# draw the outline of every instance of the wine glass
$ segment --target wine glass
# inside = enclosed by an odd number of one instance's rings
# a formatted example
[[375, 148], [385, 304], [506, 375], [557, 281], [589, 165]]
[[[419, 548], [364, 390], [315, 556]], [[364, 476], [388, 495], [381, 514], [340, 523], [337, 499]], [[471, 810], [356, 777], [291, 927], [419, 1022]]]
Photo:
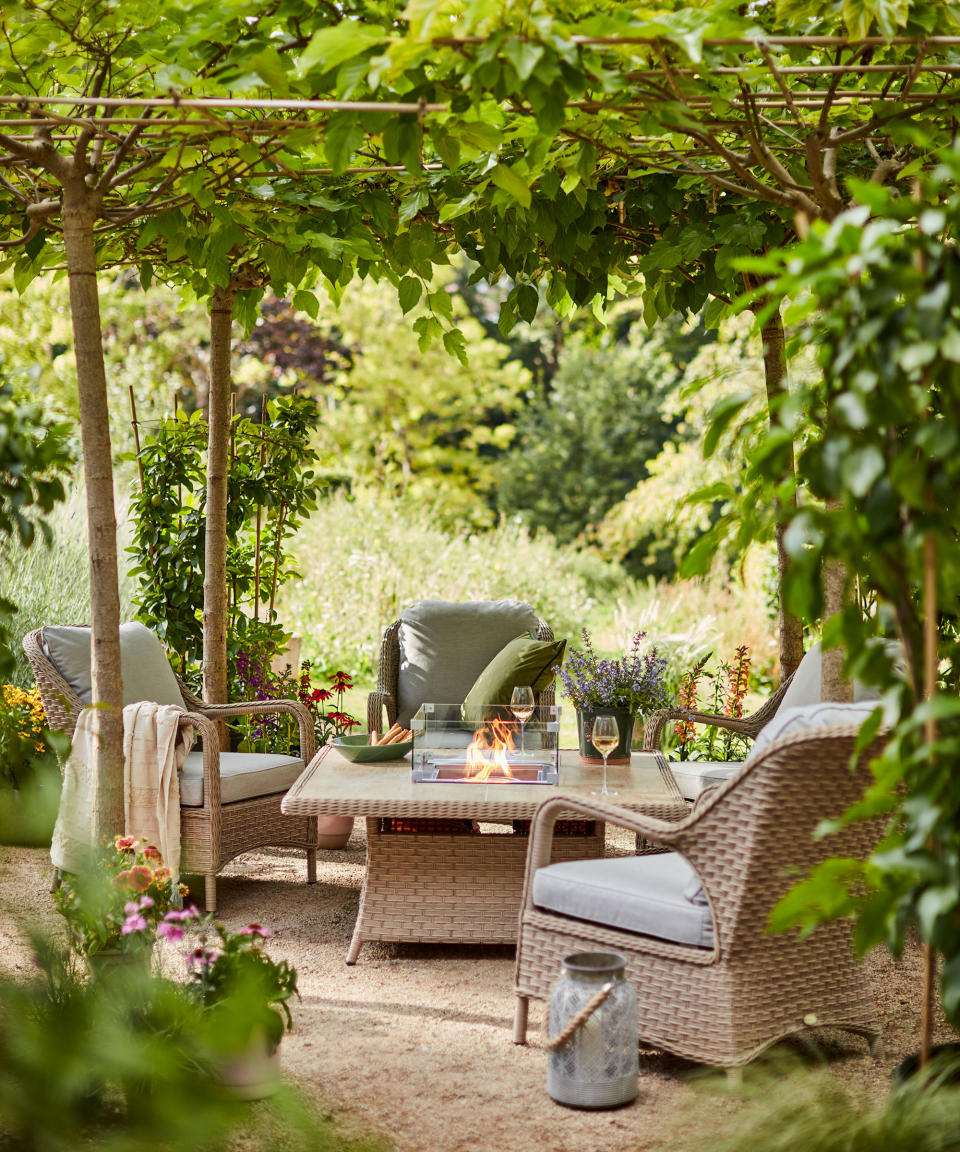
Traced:
[[618, 795], [615, 791], [607, 790], [607, 760], [609, 755], [617, 746], [620, 740], [619, 724], [615, 716], [601, 715], [594, 718], [591, 735], [591, 741], [603, 758], [603, 769], [602, 786], [600, 790], [592, 790], [591, 795]]
[[515, 686], [512, 692], [510, 704], [511, 711], [520, 724], [521, 728], [521, 748], [520, 753], [521, 757], [525, 757], [525, 724], [534, 712], [535, 699], [532, 687], [528, 686]]

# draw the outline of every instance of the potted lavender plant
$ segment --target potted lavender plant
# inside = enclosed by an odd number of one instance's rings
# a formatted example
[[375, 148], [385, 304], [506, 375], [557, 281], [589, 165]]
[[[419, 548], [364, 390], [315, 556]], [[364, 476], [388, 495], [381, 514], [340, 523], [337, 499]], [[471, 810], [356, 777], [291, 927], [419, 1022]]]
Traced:
[[620, 743], [609, 755], [608, 764], [629, 763], [634, 725], [637, 717], [666, 705], [664, 677], [667, 662], [654, 647], [642, 653], [640, 648], [647, 634], [640, 630], [634, 635], [628, 653], [617, 659], [603, 659], [596, 653], [588, 632], [583, 629], [583, 650], [569, 649], [565, 663], [558, 670], [565, 695], [571, 699], [577, 711], [581, 759], [588, 763], [602, 764], [602, 758], [590, 742], [593, 722], [597, 715], [612, 715], [618, 720]]

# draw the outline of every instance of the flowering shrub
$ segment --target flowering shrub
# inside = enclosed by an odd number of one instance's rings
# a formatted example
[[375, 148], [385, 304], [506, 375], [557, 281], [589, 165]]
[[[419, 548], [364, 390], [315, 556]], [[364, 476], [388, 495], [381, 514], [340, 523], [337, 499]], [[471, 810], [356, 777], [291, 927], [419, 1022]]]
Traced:
[[[311, 683], [311, 662], [305, 659], [301, 665], [297, 693], [299, 699], [310, 711], [313, 716], [318, 747], [327, 743], [330, 739], [348, 734], [351, 729], [360, 725], [359, 721], [342, 710], [343, 693], [353, 687], [352, 679], [346, 672], [339, 670], [330, 677], [331, 689], [314, 688]], [[326, 703], [336, 696], [335, 705], [330, 711], [326, 711]]]
[[[187, 953], [191, 989], [197, 999], [214, 1017], [213, 1033], [219, 1036], [225, 1047], [244, 1043], [255, 1029], [261, 1028], [270, 1042], [275, 1045], [292, 1023], [288, 1000], [298, 994], [296, 970], [286, 962], [272, 960], [264, 950], [264, 943], [273, 934], [260, 924], [251, 924], [233, 932], [209, 916], [195, 923], [198, 941]], [[169, 926], [163, 934], [174, 939], [182, 937], [183, 921], [196, 920], [195, 910], [188, 910], [177, 918], [169, 913], [166, 922]]]
[[[290, 673], [276, 675], [264, 657], [253, 651], [241, 650], [234, 662], [239, 699], [254, 700], [295, 698], [305, 705], [313, 717], [317, 745], [322, 746], [332, 738], [342, 736], [361, 723], [343, 710], [343, 693], [353, 687], [351, 676], [340, 669], [329, 678], [330, 688], [314, 687], [311, 681], [311, 661], [303, 660], [296, 680]], [[242, 735], [241, 751], [291, 750], [298, 745], [299, 731], [295, 720], [287, 714], [267, 716], [238, 717], [232, 727]]]
[[[750, 657], [746, 644], [735, 649], [735, 659], [731, 664], [721, 661], [715, 673], [705, 676], [705, 667], [709, 659], [709, 654], [682, 677], [678, 700], [681, 707], [739, 719], [743, 714], [743, 703], [748, 687], [750, 664]], [[681, 719], [675, 723], [675, 753], [680, 760], [737, 761], [746, 758], [749, 742], [737, 733], [712, 726], [695, 726], [691, 720]], [[698, 699], [702, 679], [706, 680], [707, 688], [702, 708]]]
[[0, 687], [0, 778], [14, 787], [18, 787], [28, 775], [31, 762], [46, 756], [49, 751], [46, 717], [38, 688], [25, 690], [9, 683]]
[[78, 874], [65, 874], [60, 885], [53, 891], [53, 899], [68, 923], [74, 948], [84, 956], [108, 950], [132, 951], [150, 948], [159, 925], [188, 891], [186, 886], [177, 884], [154, 846], [130, 836], [116, 836], [112, 847], [105, 847], [90, 869]]
[[629, 650], [623, 657], [613, 660], [600, 658], [595, 651], [587, 629], [582, 629], [584, 650], [570, 649], [565, 662], [558, 670], [565, 693], [580, 711], [601, 708], [625, 709], [635, 714], [652, 711], [665, 706], [667, 700], [664, 679], [667, 662], [654, 646], [641, 655], [640, 647], [647, 633], [639, 630], [634, 636]]

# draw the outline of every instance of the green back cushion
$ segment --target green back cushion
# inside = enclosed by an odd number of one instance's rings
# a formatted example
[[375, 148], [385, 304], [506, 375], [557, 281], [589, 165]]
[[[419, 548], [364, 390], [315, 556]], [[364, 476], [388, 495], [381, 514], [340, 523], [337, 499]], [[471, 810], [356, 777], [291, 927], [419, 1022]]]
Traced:
[[554, 668], [562, 662], [566, 640], [540, 641], [530, 633], [525, 633], [506, 644], [490, 661], [480, 674], [465, 698], [461, 714], [464, 721], [473, 724], [482, 719], [484, 705], [509, 705], [513, 688], [520, 685], [531, 686], [538, 695], [549, 687], [555, 677]]
[[460, 705], [479, 674], [504, 645], [525, 630], [537, 628], [537, 615], [529, 604], [510, 600], [459, 602], [424, 600], [411, 605], [401, 613], [399, 633], [400, 663], [397, 684], [398, 721], [409, 728], [411, 719], [424, 702]]

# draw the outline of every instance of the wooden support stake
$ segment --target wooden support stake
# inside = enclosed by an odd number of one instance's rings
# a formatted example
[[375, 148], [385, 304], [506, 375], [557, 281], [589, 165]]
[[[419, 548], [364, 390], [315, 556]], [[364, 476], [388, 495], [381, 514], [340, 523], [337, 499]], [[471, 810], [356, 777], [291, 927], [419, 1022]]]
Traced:
[[[259, 620], [260, 565], [261, 547], [262, 513], [262, 506], [258, 505], [256, 519], [255, 551], [254, 592], [254, 620]], [[262, 396], [261, 409], [261, 423], [260, 468], [262, 472], [265, 463], [266, 445], [264, 433], [267, 410], [267, 398], [265, 392]]]
[[[936, 693], [937, 661], [937, 614], [936, 559], [936, 541], [929, 531], [924, 537], [924, 626], [923, 630], [924, 676], [924, 700], [931, 701]], [[932, 945], [926, 941], [923, 946], [923, 987], [920, 1050], [920, 1068], [924, 1068], [929, 1063], [933, 1026], [934, 985], [935, 973], [935, 955]], [[937, 723], [935, 717], [929, 716], [924, 725], [924, 738], [929, 748], [935, 743], [937, 735]]]
[[285, 514], [285, 503], [281, 502], [277, 525], [277, 532], [275, 544], [274, 557], [270, 602], [270, 612], [272, 617], [274, 609], [278, 578], [278, 574], [282, 543], [282, 533]]

